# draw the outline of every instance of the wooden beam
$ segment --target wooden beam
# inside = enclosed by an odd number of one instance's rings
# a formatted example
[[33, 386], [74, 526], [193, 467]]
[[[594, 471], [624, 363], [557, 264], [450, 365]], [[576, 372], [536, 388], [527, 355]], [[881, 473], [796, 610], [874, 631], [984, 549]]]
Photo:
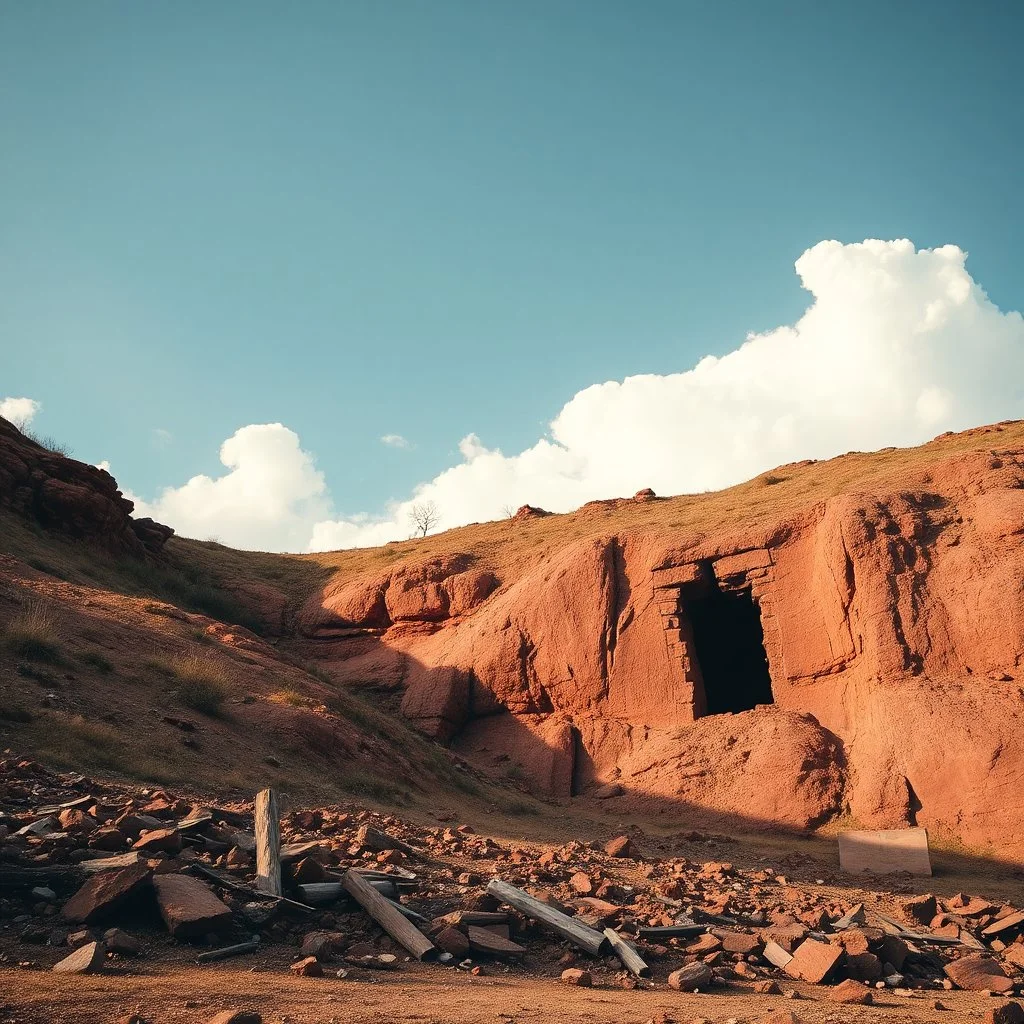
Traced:
[[412, 923], [368, 882], [355, 871], [350, 869], [346, 873], [342, 884], [349, 893], [378, 924], [397, 942], [419, 960], [430, 960], [436, 958], [438, 951], [426, 936], [415, 927]]
[[627, 943], [613, 928], [606, 928], [603, 933], [611, 945], [612, 950], [629, 972], [640, 978], [647, 978], [651, 976], [651, 969], [643, 960], [633, 946]]
[[277, 795], [273, 789], [267, 788], [256, 796], [254, 815], [257, 869], [256, 888], [273, 896], [283, 896], [280, 865], [280, 822]]
[[546, 926], [590, 954], [596, 956], [605, 954], [609, 948], [609, 941], [603, 934], [546, 905], [520, 889], [498, 879], [492, 879], [487, 886], [487, 893], [518, 910], [522, 913]]
[[693, 925], [679, 925], [659, 927], [650, 927], [637, 929], [640, 938], [658, 941], [669, 938], [691, 937], [706, 933], [709, 928], [705, 925], [691, 924]]

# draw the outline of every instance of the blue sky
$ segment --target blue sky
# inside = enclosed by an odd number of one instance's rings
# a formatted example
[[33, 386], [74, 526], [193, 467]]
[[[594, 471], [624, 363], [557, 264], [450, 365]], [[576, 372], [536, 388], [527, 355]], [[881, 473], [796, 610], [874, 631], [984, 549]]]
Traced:
[[[1024, 7], [1011, 3], [544, 2], [100, 3], [5, 4], [0, 12], [0, 392], [42, 401], [37, 429], [67, 439], [84, 460], [109, 460], [122, 484], [147, 498], [198, 473], [221, 473], [216, 450], [240, 426], [280, 421], [296, 432], [329, 482], [336, 512], [375, 512], [458, 461], [457, 443], [469, 433], [510, 453], [532, 446], [575, 392], [597, 382], [687, 370], [703, 355], [733, 350], [748, 333], [795, 321], [808, 302], [792, 262], [821, 239], [910, 238], [919, 248], [954, 243], [969, 252], [969, 272], [1003, 310], [1024, 308], [1021, 37]], [[409, 449], [389, 448], [378, 439], [393, 432], [410, 440]]]

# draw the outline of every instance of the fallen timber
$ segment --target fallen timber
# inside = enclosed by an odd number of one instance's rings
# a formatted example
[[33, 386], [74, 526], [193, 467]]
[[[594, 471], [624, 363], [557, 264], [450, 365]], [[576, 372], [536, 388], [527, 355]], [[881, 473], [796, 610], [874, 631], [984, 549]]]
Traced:
[[522, 890], [498, 879], [492, 879], [487, 886], [487, 893], [554, 931], [591, 955], [599, 956], [609, 951], [610, 944], [608, 938], [603, 934], [546, 905]]
[[368, 914], [375, 921], [397, 942], [420, 961], [436, 959], [438, 951], [431, 941], [411, 923], [399, 909], [381, 894], [354, 870], [350, 869], [345, 875], [342, 883], [347, 891]]

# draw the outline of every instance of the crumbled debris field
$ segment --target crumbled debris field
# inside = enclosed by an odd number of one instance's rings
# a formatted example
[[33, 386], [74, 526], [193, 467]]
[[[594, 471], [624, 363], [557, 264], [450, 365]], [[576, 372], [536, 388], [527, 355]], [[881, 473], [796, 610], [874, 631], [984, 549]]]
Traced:
[[[792, 856], [783, 862], [743, 869], [724, 859], [702, 861], [664, 854], [670, 844], [635, 832], [555, 848], [500, 843], [453, 819], [429, 828], [365, 809], [336, 807], [290, 810], [280, 819], [280, 895], [269, 895], [258, 873], [254, 805], [205, 806], [166, 792], [101, 784], [77, 775], [53, 773], [28, 759], [0, 760], [0, 920], [3, 968], [77, 974], [128, 973], [167, 946], [184, 947], [202, 970], [207, 963], [278, 953], [280, 970], [304, 977], [335, 977], [350, 983], [429, 962], [430, 970], [541, 978], [580, 987], [713, 993], [742, 989], [786, 999], [796, 982], [818, 986], [820, 999], [837, 1004], [870, 1004], [882, 991], [925, 1000], [936, 1010], [952, 988], [1000, 995], [988, 1014], [993, 1021], [1023, 1019], [1009, 1001], [1024, 985], [1024, 911], [963, 893], [943, 900], [909, 891], [901, 897], [850, 888], [808, 857]], [[729, 837], [690, 833], [687, 848], [728, 849]]]

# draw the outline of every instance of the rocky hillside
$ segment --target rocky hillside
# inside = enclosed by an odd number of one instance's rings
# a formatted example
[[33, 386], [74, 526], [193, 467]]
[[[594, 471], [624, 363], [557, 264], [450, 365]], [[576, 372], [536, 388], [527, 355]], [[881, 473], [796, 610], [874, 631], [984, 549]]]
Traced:
[[[280, 591], [254, 578], [221, 583], [193, 557], [199, 547], [173, 538], [170, 528], [131, 516], [132, 508], [108, 473], [46, 450], [0, 419], [0, 746], [32, 754], [48, 764], [111, 777], [184, 786], [209, 794], [250, 795], [256, 786], [273, 784], [291, 797], [359, 798], [394, 805], [433, 801], [437, 794], [498, 809], [531, 810], [535, 803], [514, 789], [487, 784], [457, 756], [414, 731], [403, 720], [335, 684], [330, 675], [281, 640], [287, 601]], [[293, 570], [282, 557], [245, 554], [246, 563], [271, 578], [310, 587], [305, 564]]]
[[1024, 816], [1007, 796], [1021, 781], [1024, 758], [1019, 741], [1024, 604], [1024, 428], [1003, 424], [941, 438], [923, 447], [786, 467], [716, 495], [598, 502], [568, 516], [526, 518], [457, 531], [424, 542], [318, 559], [335, 572], [296, 608], [292, 626], [304, 649], [343, 682], [393, 691], [407, 719], [477, 762], [528, 780], [536, 790], [561, 798], [613, 791], [616, 806], [698, 818], [717, 817], [750, 827], [811, 826], [850, 820], [868, 827], [928, 826], [934, 833], [979, 849], [1012, 850], [1024, 832]]
[[[93, 714], [95, 692], [123, 730], [178, 701], [185, 672], [139, 668], [139, 653], [166, 648], [176, 655], [199, 651], [230, 669], [231, 717], [257, 746], [295, 717], [327, 729], [308, 744], [325, 762], [355, 758], [363, 732], [351, 715], [371, 714], [397, 750], [455, 751], [456, 781], [469, 772], [558, 801], [601, 799], [601, 807], [728, 823], [734, 828], [926, 825], [934, 834], [981, 851], [1011, 854], [1024, 831], [1024, 817], [1012, 799], [1024, 767], [1019, 740], [1024, 504], [1024, 425], [1013, 422], [939, 438], [926, 446], [786, 466], [726, 492], [662, 499], [651, 494], [591, 503], [571, 515], [548, 516], [529, 509], [514, 518], [369, 550], [302, 556], [267, 556], [172, 537], [156, 555], [83, 560], [85, 530], [37, 515], [31, 502], [0, 499], [20, 511], [4, 570], [2, 615], [15, 620], [36, 597], [70, 612], [79, 639], [97, 629], [116, 671], [59, 694], [46, 716]], [[48, 718], [11, 728], [43, 753], [53, 748]], [[32, 689], [19, 672], [39, 669], [22, 656], [1, 677], [19, 701]], [[201, 718], [219, 757], [238, 729], [215, 718]], [[182, 778], [199, 772], [199, 761], [176, 759]], [[147, 679], [145, 715], [138, 706], [139, 678]], [[234, 750], [229, 762], [266, 764]], [[428, 740], [404, 742], [409, 724]]]

